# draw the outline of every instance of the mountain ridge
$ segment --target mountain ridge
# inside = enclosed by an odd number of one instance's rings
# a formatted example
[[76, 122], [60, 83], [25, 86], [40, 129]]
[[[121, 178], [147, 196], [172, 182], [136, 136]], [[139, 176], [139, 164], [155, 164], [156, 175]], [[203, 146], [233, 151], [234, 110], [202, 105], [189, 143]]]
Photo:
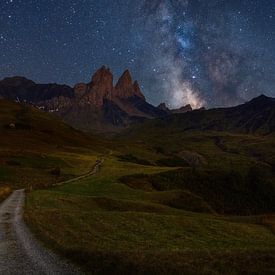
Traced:
[[264, 96], [266, 95], [261, 95], [243, 104], [228, 108], [200, 109], [180, 114], [175, 113], [155, 120], [146, 122], [145, 124], [137, 127], [137, 128], [163, 129], [183, 132], [198, 131], [215, 131], [236, 132], [250, 134], [256, 134], [267, 135], [275, 132], [275, 98]]
[[129, 70], [125, 71], [114, 86], [113, 81], [113, 77], [112, 73], [108, 67], [103, 66], [94, 73], [89, 83], [78, 83], [73, 88], [66, 85], [50, 84], [38, 84], [23, 77], [6, 78], [0, 81], [0, 97], [33, 105], [42, 110], [53, 113], [60, 117], [66, 122], [76, 128], [83, 130], [113, 131], [117, 128], [122, 128], [127, 126], [134, 122], [141, 121], [166, 115], [164, 111], [160, 110], [147, 102], [141, 91], [137, 81], [133, 81]]
[[67, 123], [75, 128], [86, 131], [112, 132], [120, 130], [133, 124], [143, 122], [147, 120], [156, 119], [156, 121], [150, 122], [152, 127], [156, 124], [163, 124], [163, 127], [172, 127], [172, 125], [185, 131], [196, 130], [238, 131], [248, 133], [259, 133], [266, 134], [274, 132], [275, 128], [275, 112], [274, 107], [275, 99], [262, 95], [259, 96], [246, 103], [232, 107], [224, 108], [216, 108], [207, 110], [203, 108], [194, 111], [189, 104], [178, 109], [169, 109], [164, 102], [156, 107], [147, 102], [141, 90], [138, 82], [133, 80], [129, 70], [125, 70], [124, 72], [115, 84], [111, 70], [107, 66], [103, 66], [93, 74], [89, 83], [78, 83], [73, 88], [67, 85], [49, 84], [38, 84], [26, 78], [17, 76], [3, 79], [0, 83], [0, 97], [29, 104], [34, 106], [47, 112], [53, 113], [61, 118]]

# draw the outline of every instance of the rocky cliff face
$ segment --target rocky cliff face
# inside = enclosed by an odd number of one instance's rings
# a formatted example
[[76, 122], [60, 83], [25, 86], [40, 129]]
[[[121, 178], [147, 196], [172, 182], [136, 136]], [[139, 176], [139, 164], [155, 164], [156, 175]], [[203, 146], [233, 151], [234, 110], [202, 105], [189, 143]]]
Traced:
[[98, 70], [92, 77], [92, 81], [88, 85], [88, 89], [85, 98], [89, 103], [96, 106], [97, 107], [102, 107], [103, 105], [104, 99], [109, 99], [109, 101], [112, 97], [113, 85], [113, 76], [110, 70], [104, 66]]
[[134, 97], [138, 97], [145, 101], [145, 98], [140, 89], [139, 85], [137, 81], [133, 82], [130, 72], [127, 69], [120, 78], [115, 86], [113, 86], [113, 76], [109, 68], [102, 66], [92, 77], [91, 82], [87, 84], [81, 83], [75, 85], [74, 89], [75, 97], [79, 99], [79, 103], [84, 105], [88, 103], [95, 106], [95, 107], [100, 108], [104, 105], [105, 100], [117, 101], [119, 99], [126, 99]]

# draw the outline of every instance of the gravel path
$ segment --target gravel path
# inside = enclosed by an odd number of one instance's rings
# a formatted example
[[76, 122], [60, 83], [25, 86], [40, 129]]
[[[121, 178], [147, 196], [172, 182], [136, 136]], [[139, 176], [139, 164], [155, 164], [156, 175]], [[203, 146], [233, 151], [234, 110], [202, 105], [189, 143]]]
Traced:
[[65, 261], [44, 247], [38, 242], [34, 238], [23, 221], [22, 216], [25, 195], [24, 190], [18, 190], [13, 192], [11, 196], [0, 205], [0, 274], [81, 274], [77, 268], [71, 264]]

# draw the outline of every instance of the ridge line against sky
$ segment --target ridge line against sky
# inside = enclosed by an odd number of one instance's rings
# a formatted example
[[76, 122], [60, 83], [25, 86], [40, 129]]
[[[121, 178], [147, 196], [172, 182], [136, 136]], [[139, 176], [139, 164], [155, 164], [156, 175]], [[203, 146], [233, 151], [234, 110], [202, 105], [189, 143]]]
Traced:
[[111, 68], [116, 79], [128, 67], [134, 78], [138, 80], [147, 99], [155, 105], [161, 102], [166, 102], [172, 107], [178, 107], [189, 103], [194, 107], [208, 106], [207, 107], [236, 105], [263, 93], [275, 97], [275, 49], [274, 45], [275, 29], [275, 2], [271, 0], [208, 0], [158, 0], [132, 1], [58, 0], [3, 0], [0, 4], [0, 78], [16, 75], [21, 75], [38, 82], [48, 83], [53, 82], [73, 85], [78, 82], [89, 82], [93, 72], [104, 64]]

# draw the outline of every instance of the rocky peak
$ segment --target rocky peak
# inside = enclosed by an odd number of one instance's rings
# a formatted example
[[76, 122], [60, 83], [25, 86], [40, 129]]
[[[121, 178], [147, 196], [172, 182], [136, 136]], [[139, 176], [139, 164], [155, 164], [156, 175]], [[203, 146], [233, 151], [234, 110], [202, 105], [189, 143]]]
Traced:
[[133, 84], [132, 83], [132, 78], [129, 71], [130, 70], [126, 70], [119, 79], [117, 83], [115, 88], [118, 89], [131, 89]]
[[110, 90], [112, 89], [113, 85], [113, 76], [109, 68], [102, 66], [99, 70], [98, 69], [92, 77], [92, 83], [90, 83], [94, 86], [103, 86], [107, 87], [108, 86]]
[[104, 99], [110, 99], [111, 97], [112, 92], [113, 88], [113, 76], [109, 68], [102, 66], [99, 70], [98, 69], [92, 77], [92, 81], [89, 85], [88, 83], [87, 92], [87, 98], [85, 98], [86, 102], [87, 104], [87, 102], [96, 106], [99, 107], [103, 105]]
[[138, 82], [136, 81], [133, 83], [131, 75], [129, 71], [130, 70], [126, 70], [119, 79], [114, 89], [114, 91], [113, 96], [116, 97], [123, 98], [127, 98], [135, 96], [137, 96], [145, 100], [145, 98], [140, 89]]

